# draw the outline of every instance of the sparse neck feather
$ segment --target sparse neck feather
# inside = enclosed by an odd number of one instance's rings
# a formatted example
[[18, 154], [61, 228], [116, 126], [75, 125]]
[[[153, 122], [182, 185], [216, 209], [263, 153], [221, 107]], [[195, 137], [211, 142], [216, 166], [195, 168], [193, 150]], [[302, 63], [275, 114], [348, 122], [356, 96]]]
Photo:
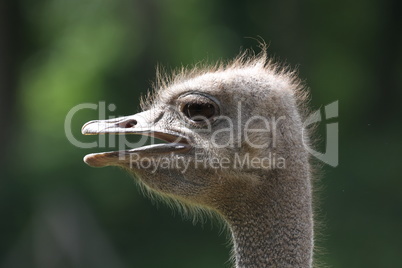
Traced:
[[[242, 199], [238, 200], [241, 204], [225, 206], [224, 213], [230, 227], [232, 233], [236, 263], [236, 268], [263, 268], [267, 267], [286, 268], [312, 268], [313, 239], [313, 225], [311, 191], [311, 184], [309, 178], [285, 178], [278, 176], [279, 177], [269, 178], [273, 184], [269, 187], [261, 187], [252, 198]], [[231, 211], [230, 208], [237, 208]], [[276, 185], [273, 190], [272, 185]]]

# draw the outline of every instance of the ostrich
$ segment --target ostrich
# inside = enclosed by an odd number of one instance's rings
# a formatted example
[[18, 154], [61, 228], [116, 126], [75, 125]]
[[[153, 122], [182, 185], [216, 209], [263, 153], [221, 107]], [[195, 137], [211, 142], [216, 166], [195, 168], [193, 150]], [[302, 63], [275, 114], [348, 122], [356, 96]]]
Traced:
[[142, 102], [142, 112], [130, 116], [106, 120], [90, 121], [83, 126], [82, 133], [88, 135], [111, 133], [116, 134], [134, 134], [154, 137], [165, 142], [121, 151], [87, 154], [83, 160], [91, 167], [118, 166], [124, 168], [137, 177], [140, 184], [151, 193], [179, 204], [184, 209], [208, 211], [220, 216], [230, 229], [236, 268], [289, 267], [312, 267], [313, 249], [313, 219], [311, 169], [306, 148], [309, 141], [302, 124], [302, 118], [306, 101], [306, 91], [293, 70], [271, 62], [264, 49], [260, 54], [245, 52], [229, 62], [187, 70], [183, 68], [168, 78], [159, 74], [154, 92]]

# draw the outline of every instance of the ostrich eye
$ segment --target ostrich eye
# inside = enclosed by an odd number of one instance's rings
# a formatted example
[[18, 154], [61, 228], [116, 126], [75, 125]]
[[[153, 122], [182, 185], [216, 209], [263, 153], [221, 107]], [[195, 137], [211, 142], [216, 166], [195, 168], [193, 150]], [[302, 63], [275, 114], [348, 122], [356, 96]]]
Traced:
[[181, 106], [180, 104], [180, 109], [183, 114], [194, 123], [202, 123], [207, 121], [218, 115], [219, 111], [218, 105], [211, 99], [207, 97], [200, 95], [194, 94], [190, 94], [192, 95], [187, 95], [180, 98]]
[[193, 121], [198, 122], [202, 122], [206, 119], [209, 119], [215, 115], [215, 107], [213, 104], [207, 103], [188, 103], [183, 106], [183, 110], [182, 111], [187, 117]]

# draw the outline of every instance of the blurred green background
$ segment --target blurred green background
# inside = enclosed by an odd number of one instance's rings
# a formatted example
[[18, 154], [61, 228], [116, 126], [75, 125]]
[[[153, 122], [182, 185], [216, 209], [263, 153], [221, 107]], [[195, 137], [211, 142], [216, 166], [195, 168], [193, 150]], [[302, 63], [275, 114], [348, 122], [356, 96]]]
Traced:
[[[154, 78], [156, 64], [172, 68], [194, 64], [204, 59], [211, 61], [233, 58], [243, 48], [253, 48], [258, 51], [258, 41], [246, 37], [263, 38], [269, 45], [269, 54], [299, 68], [301, 78], [312, 88], [312, 109], [318, 109], [334, 101], [339, 100], [340, 153], [338, 167], [323, 166], [320, 183], [320, 217], [323, 227], [320, 232], [320, 261], [330, 267], [402, 267], [402, 142], [401, 138], [402, 122], [402, 31], [401, 1], [362, 0], [350, 1], [284, 0], [280, 1], [178, 0], [123, 0], [117, 1], [95, 0], [2, 0], [0, 4], [0, 110], [1, 125], [0, 234], [0, 267], [178, 267], [229, 267], [228, 259], [230, 247], [219, 225], [211, 227], [210, 223], [193, 225], [189, 220], [185, 221], [164, 205], [156, 205], [142, 195], [130, 176], [116, 168], [92, 169], [81, 161], [85, 154], [104, 149], [80, 149], [71, 144], [66, 137], [64, 123], [67, 113], [80, 103], [115, 104], [116, 108], [105, 116], [121, 116], [138, 112], [139, 97], [149, 89]], [[85, 109], [76, 113], [72, 119], [73, 135], [82, 142], [96, 141], [97, 137], [83, 137], [79, 130], [86, 121], [100, 117], [97, 110]], [[320, 128], [321, 136], [325, 136], [325, 126]]]

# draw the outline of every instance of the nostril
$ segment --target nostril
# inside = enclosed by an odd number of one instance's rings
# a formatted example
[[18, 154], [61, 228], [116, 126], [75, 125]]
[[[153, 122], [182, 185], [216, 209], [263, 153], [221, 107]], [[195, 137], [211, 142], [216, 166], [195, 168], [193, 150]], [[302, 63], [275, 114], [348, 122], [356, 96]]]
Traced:
[[127, 123], [122, 127], [127, 128], [131, 128], [137, 125], [137, 121], [133, 119], [134, 120], [131, 120], [127, 121]]

